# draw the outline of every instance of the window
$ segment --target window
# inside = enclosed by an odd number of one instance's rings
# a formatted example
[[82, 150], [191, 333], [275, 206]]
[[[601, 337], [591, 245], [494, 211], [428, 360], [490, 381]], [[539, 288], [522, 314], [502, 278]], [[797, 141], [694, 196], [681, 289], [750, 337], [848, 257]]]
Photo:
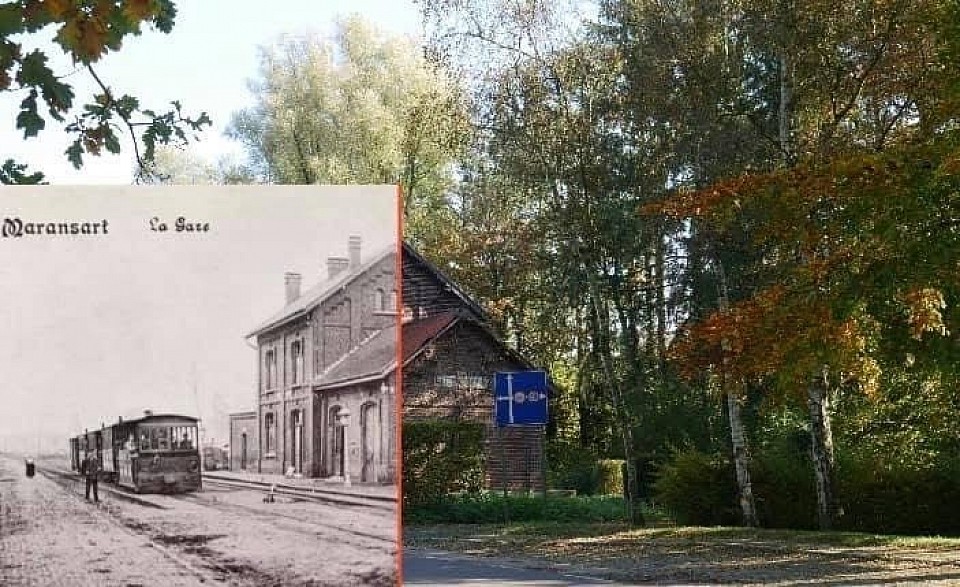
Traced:
[[276, 428], [275, 415], [272, 413], [267, 413], [264, 418], [264, 426], [265, 432], [264, 436], [265, 440], [265, 453], [269, 455], [275, 451], [276, 442], [275, 440]]
[[291, 347], [291, 383], [297, 384], [303, 381], [303, 339], [292, 342]]
[[383, 311], [387, 310], [385, 293], [383, 289], [377, 289], [374, 293], [374, 311]]
[[139, 427], [140, 451], [149, 451], [194, 450], [198, 447], [198, 435], [196, 426], [168, 426], [153, 425]]
[[398, 293], [395, 288], [390, 294], [388, 310], [392, 311], [396, 311], [398, 307]]
[[272, 349], [265, 352], [265, 364], [264, 368], [265, 382], [265, 389], [276, 389], [276, 351]]

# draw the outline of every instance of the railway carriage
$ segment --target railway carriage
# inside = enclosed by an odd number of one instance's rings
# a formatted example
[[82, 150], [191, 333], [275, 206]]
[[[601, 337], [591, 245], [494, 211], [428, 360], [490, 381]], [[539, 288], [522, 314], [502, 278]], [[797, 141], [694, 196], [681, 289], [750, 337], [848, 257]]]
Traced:
[[96, 454], [102, 464], [102, 477], [104, 481], [116, 484], [139, 493], [180, 493], [200, 490], [202, 486], [198, 431], [198, 419], [189, 416], [170, 414], [153, 415], [148, 413], [145, 417], [133, 420], [120, 420], [116, 423], [71, 439], [71, 466], [79, 472], [83, 457], [89, 452]]

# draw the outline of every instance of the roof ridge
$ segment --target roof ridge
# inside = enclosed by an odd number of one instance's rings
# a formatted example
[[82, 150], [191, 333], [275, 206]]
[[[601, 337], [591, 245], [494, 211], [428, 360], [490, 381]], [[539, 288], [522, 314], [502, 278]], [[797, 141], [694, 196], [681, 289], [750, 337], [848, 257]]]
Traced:
[[282, 324], [291, 318], [301, 314], [321, 303], [339, 287], [345, 285], [365, 272], [391, 254], [395, 254], [395, 245], [391, 244], [376, 250], [372, 256], [358, 267], [344, 270], [333, 279], [327, 278], [320, 280], [312, 286], [298, 298], [289, 304], [285, 304], [282, 308], [245, 335], [245, 338], [249, 338]]

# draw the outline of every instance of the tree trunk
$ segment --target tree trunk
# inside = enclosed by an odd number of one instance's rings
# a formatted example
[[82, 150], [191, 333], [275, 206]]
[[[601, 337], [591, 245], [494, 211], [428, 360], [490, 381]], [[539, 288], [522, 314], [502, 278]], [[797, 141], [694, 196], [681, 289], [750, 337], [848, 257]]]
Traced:
[[752, 492], [752, 484], [749, 469], [750, 458], [743, 423], [741, 417], [739, 401], [735, 395], [727, 390], [726, 395], [731, 434], [731, 441], [737, 481], [739, 501], [742, 514], [742, 522], [744, 526], [753, 527], [758, 526], [758, 522], [754, 496]]
[[829, 530], [833, 527], [838, 510], [835, 492], [835, 465], [832, 432], [830, 422], [828, 384], [828, 372], [825, 366], [822, 374], [814, 379], [808, 387], [808, 403], [810, 418], [811, 445], [810, 450], [816, 483], [818, 526], [822, 530]]
[[[750, 463], [750, 457], [738, 399], [729, 389], [729, 343], [725, 338], [722, 342], [723, 355], [721, 379], [722, 391], [727, 400], [728, 416], [731, 433], [731, 443], [737, 481], [739, 502], [741, 509], [743, 526], [754, 527], [758, 525], [755, 501], [752, 490], [752, 484], [749, 467]], [[721, 312], [726, 312], [729, 307], [728, 291], [724, 269], [722, 263], [718, 263], [720, 282], [720, 295], [719, 304]]]
[[658, 239], [655, 258], [656, 268], [656, 276], [655, 281], [657, 288], [656, 308], [657, 316], [657, 348], [658, 372], [663, 380], [666, 376], [667, 326], [667, 310], [668, 304], [666, 276], [665, 278], [666, 256], [664, 236], [658, 232]]
[[620, 434], [628, 478], [624, 480], [627, 490], [626, 503], [628, 518], [632, 524], [641, 526], [646, 524], [637, 499], [639, 493], [632, 425], [622, 388], [614, 372], [611, 357], [612, 351], [610, 343], [610, 317], [605, 308], [601, 307], [603, 303], [595, 276], [590, 276], [590, 302], [594, 319], [595, 336], [599, 343], [599, 355], [604, 382], [611, 391], [616, 417], [619, 422]]
[[791, 59], [784, 48], [779, 58], [779, 86], [780, 94], [778, 118], [778, 138], [780, 146], [782, 160], [785, 167], [789, 167], [793, 165], [795, 157], [792, 132], [793, 128], [793, 73]]

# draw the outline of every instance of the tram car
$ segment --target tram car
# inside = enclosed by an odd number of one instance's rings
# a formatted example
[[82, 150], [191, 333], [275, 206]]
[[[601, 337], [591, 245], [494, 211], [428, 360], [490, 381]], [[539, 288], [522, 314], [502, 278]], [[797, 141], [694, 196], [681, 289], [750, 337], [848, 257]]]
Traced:
[[70, 439], [71, 467], [79, 472], [86, 454], [93, 453], [99, 458], [102, 467], [101, 480], [124, 487], [138, 493], [179, 493], [199, 491], [202, 486], [198, 429], [198, 419], [189, 416], [170, 414], [148, 415], [134, 420], [119, 419], [115, 424], [103, 426], [98, 430], [89, 431]]

